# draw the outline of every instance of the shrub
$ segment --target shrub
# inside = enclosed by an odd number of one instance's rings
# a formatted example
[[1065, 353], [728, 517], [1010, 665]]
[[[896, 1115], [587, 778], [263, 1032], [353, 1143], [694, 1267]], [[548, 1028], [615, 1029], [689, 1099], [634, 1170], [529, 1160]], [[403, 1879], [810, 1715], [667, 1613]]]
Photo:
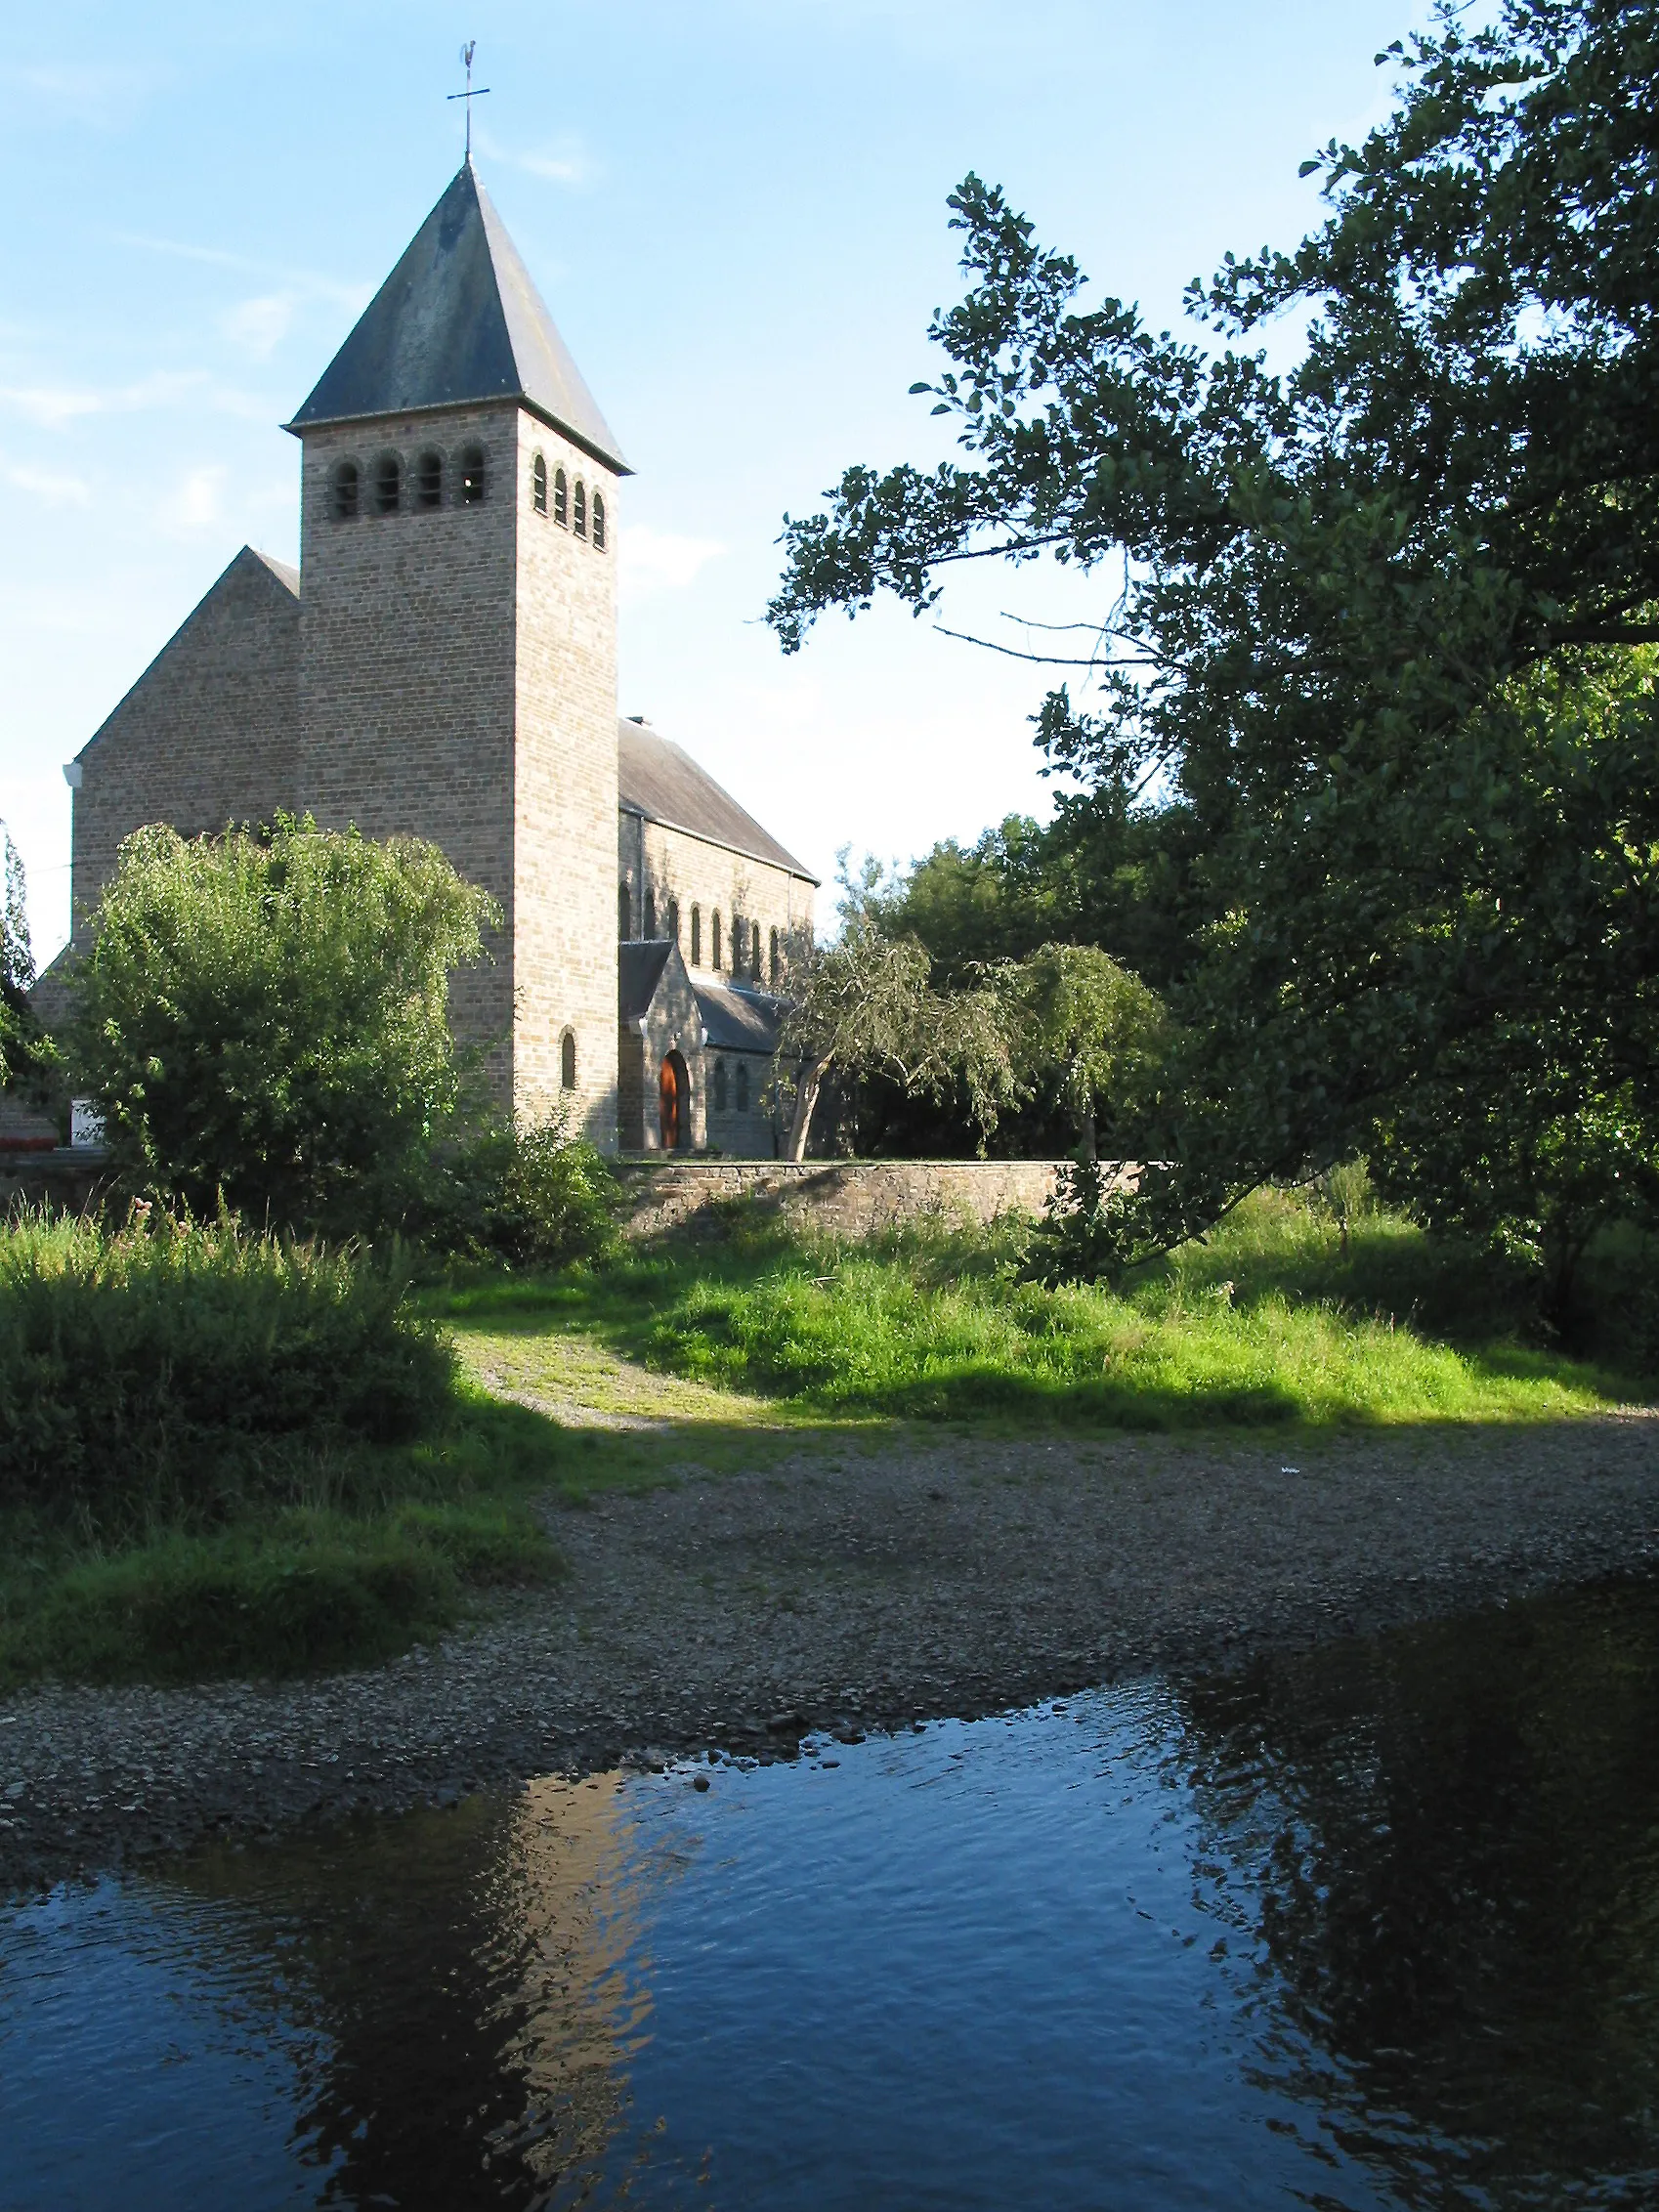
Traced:
[[246, 1234], [229, 1220], [205, 1226], [136, 1212], [131, 1226], [113, 1235], [90, 1221], [24, 1217], [0, 1233], [0, 1505], [33, 1504], [110, 1526], [145, 1517], [217, 1517], [243, 1495], [292, 1491], [296, 1459], [332, 1448], [411, 1438], [436, 1425], [453, 1401], [454, 1352], [436, 1330], [406, 1309], [404, 1269], [361, 1253]]
[[352, 1231], [374, 1228], [462, 1108], [466, 1068], [446, 1020], [449, 972], [483, 957], [482, 930], [497, 916], [488, 896], [462, 880], [436, 847], [410, 839], [382, 844], [281, 816], [269, 832], [240, 830], [190, 841], [157, 825], [129, 837], [92, 919], [90, 951], [71, 972], [70, 1064], [79, 1086], [101, 1103], [112, 1164], [125, 1183], [210, 1217], [223, 1206], [274, 1226]]
[[434, 1164], [422, 1194], [404, 1217], [406, 1230], [431, 1248], [464, 1258], [501, 1260], [510, 1266], [547, 1269], [604, 1257], [616, 1246], [617, 1182], [592, 1144], [569, 1136], [568, 1118], [560, 1111], [539, 1125], [520, 1128], [505, 1121], [489, 1121]]

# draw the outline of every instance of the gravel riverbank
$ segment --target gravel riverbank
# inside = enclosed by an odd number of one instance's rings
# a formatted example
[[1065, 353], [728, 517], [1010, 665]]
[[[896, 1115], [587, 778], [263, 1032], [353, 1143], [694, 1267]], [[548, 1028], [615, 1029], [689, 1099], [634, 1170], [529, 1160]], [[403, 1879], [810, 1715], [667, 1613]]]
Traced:
[[931, 1716], [975, 1714], [1162, 1667], [1203, 1664], [1405, 1621], [1530, 1590], [1659, 1561], [1659, 1418], [1637, 1414], [1503, 1430], [1422, 1430], [1299, 1442], [1131, 1439], [1014, 1442], [943, 1436], [770, 1461], [762, 1471], [704, 1477], [555, 1513], [555, 1534], [574, 1570], [562, 1586], [517, 1598], [473, 1631], [382, 1670], [293, 1685], [218, 1684], [195, 1690], [40, 1688], [0, 1703], [0, 1891], [14, 1893], [184, 1844], [213, 1829], [263, 1830], [303, 1817], [442, 1800], [493, 1781], [718, 1747], [737, 1756], [789, 1756], [806, 1730], [856, 1731]]

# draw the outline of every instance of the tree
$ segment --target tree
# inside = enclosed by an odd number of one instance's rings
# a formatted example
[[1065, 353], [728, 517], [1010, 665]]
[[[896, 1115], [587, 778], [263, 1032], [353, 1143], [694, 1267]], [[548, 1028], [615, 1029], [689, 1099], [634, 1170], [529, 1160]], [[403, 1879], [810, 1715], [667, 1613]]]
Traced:
[[[814, 1110], [831, 1072], [849, 1081], [879, 1073], [897, 1084], [906, 1095], [941, 1095], [959, 1082], [965, 1085], [971, 1113], [982, 1128], [993, 1127], [1000, 1105], [1013, 1093], [1013, 1076], [997, 995], [991, 990], [941, 993], [931, 989], [931, 957], [916, 938], [886, 936], [870, 907], [849, 885], [850, 900], [839, 937], [790, 969], [790, 1000], [782, 1030], [779, 1060], [797, 1067], [787, 1157], [803, 1160]], [[861, 889], [874, 889], [868, 875]]]
[[43, 1032], [27, 996], [35, 977], [26, 902], [26, 883], [22, 860], [4, 822], [0, 822], [0, 872], [4, 874], [0, 895], [0, 1089], [20, 1091], [36, 1099], [42, 1098], [56, 1068], [55, 1050]]
[[[1261, 1178], [1299, 1173], [1367, 1147], [1379, 1122], [1408, 1128], [1461, 1188], [1458, 1105], [1475, 1066], [1533, 1133], [1506, 1156], [1546, 1178], [1564, 1155], [1544, 1141], [1567, 1095], [1644, 1130], [1656, 1122], [1653, 989], [1659, 927], [1659, 731], [1650, 645], [1659, 627], [1659, 8], [1630, 0], [1503, 0], [1486, 21], [1455, 6], [1387, 55], [1401, 72], [1395, 111], [1358, 148], [1332, 145], [1313, 160], [1329, 213], [1296, 252], [1232, 259], [1188, 304], [1222, 345], [1153, 333], [1119, 300], [1080, 309], [1077, 264], [1041, 246], [1001, 193], [970, 176], [951, 200], [973, 288], [932, 326], [951, 366], [926, 392], [957, 424], [966, 463], [846, 472], [830, 514], [785, 522], [788, 564], [769, 616], [788, 651], [825, 608], [862, 609], [881, 589], [926, 611], [956, 561], [1053, 557], [1123, 577], [1094, 646], [1031, 658], [1071, 668], [1037, 718], [1047, 754], [1109, 810], [1161, 776], [1196, 824], [1210, 912], [1171, 1001], [1185, 1039], [1145, 1147], [1163, 1161], [1123, 1223], [1126, 1254], [1202, 1227]], [[1291, 310], [1310, 317], [1299, 362], [1282, 377], [1236, 343]], [[1098, 684], [1093, 703], [1073, 702], [1072, 681]]]
[[190, 840], [159, 825], [129, 837], [91, 922], [89, 951], [72, 968], [69, 1040], [78, 1081], [100, 1104], [112, 1162], [127, 1182], [206, 1213], [223, 1204], [259, 1222], [333, 1229], [365, 1227], [437, 1138], [454, 1127], [465, 1100], [467, 1058], [456, 1050], [446, 1016], [448, 974], [483, 957], [482, 930], [499, 918], [489, 896], [461, 879], [435, 846], [410, 839], [383, 844], [282, 815], [268, 832], [241, 829]]
[[1163, 1006], [1148, 987], [1096, 947], [1048, 943], [1020, 962], [1003, 963], [988, 972], [988, 981], [1001, 1000], [1010, 1053], [1028, 1093], [1047, 1093], [1068, 1115], [1078, 1132], [1084, 1159], [1092, 1163], [1098, 1158], [1098, 1126], [1103, 1109], [1116, 1127], [1131, 1123], [1163, 1064], [1166, 1021]]

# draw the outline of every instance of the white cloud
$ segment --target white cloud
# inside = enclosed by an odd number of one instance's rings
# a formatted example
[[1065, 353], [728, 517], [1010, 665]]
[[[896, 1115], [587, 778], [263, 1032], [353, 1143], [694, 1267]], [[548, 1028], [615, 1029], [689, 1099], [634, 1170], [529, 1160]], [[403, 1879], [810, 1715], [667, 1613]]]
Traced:
[[94, 64], [41, 64], [11, 67], [0, 74], [0, 82], [32, 111], [52, 120], [67, 120], [103, 127], [130, 114], [153, 80], [152, 74], [130, 68]]
[[488, 159], [508, 165], [542, 180], [574, 186], [586, 185], [595, 175], [595, 164], [579, 140], [572, 136], [562, 137], [534, 149], [512, 150], [482, 128], [475, 132], [479, 152]]
[[157, 371], [132, 384], [104, 390], [51, 385], [0, 387], [0, 404], [45, 428], [60, 428], [85, 416], [135, 412], [167, 407], [187, 399], [240, 418], [264, 421], [271, 411], [271, 404], [234, 388], [217, 385], [203, 371]]
[[222, 494], [228, 472], [222, 465], [199, 466], [188, 472], [162, 508], [164, 519], [176, 532], [191, 532], [216, 528], [221, 522], [223, 513]]
[[37, 498], [47, 505], [86, 507], [91, 504], [91, 489], [82, 479], [38, 469], [22, 464], [0, 462], [0, 480]]
[[683, 589], [691, 585], [707, 563], [725, 553], [726, 547], [718, 541], [656, 531], [646, 526], [633, 526], [620, 532], [620, 563], [626, 586], [635, 598], [653, 591]]
[[180, 240], [117, 231], [109, 234], [114, 242], [170, 257], [236, 271], [276, 280], [295, 296], [326, 299], [360, 312], [373, 294], [374, 285], [348, 281], [318, 271], [268, 263], [230, 250]]
[[220, 327], [231, 343], [253, 359], [266, 360], [286, 334], [292, 322], [296, 302], [291, 294], [275, 293], [249, 298], [224, 313], [220, 319]]

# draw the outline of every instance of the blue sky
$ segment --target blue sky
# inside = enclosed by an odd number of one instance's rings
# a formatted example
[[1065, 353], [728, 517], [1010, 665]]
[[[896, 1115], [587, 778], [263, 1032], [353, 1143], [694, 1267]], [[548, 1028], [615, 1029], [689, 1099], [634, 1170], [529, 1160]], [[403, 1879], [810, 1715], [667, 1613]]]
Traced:
[[[758, 618], [776, 575], [781, 514], [810, 512], [847, 462], [933, 458], [941, 430], [906, 387], [931, 371], [927, 318], [960, 291], [944, 196], [969, 167], [996, 181], [1106, 289], [1171, 322], [1183, 284], [1233, 249], [1293, 242], [1318, 216], [1299, 159], [1383, 111], [1389, 81], [1371, 57], [1424, 15], [1417, 0], [1195, 0], [1159, 7], [1091, 0], [486, 0], [434, 4], [59, 5], [9, 22], [0, 81], [8, 224], [0, 265], [0, 805], [27, 863], [38, 958], [66, 933], [69, 810], [61, 771], [243, 542], [297, 560], [297, 445], [280, 431], [460, 161], [459, 44], [478, 39], [477, 166], [637, 472], [622, 501], [621, 704], [678, 738], [826, 878], [841, 844], [900, 859], [1048, 800], [1027, 726], [1042, 673], [952, 642], [894, 609], [826, 625], [787, 661]], [[1037, 569], [955, 586], [943, 620], [983, 626], [1006, 607], [1062, 620], [1103, 605], [1109, 584]]]

